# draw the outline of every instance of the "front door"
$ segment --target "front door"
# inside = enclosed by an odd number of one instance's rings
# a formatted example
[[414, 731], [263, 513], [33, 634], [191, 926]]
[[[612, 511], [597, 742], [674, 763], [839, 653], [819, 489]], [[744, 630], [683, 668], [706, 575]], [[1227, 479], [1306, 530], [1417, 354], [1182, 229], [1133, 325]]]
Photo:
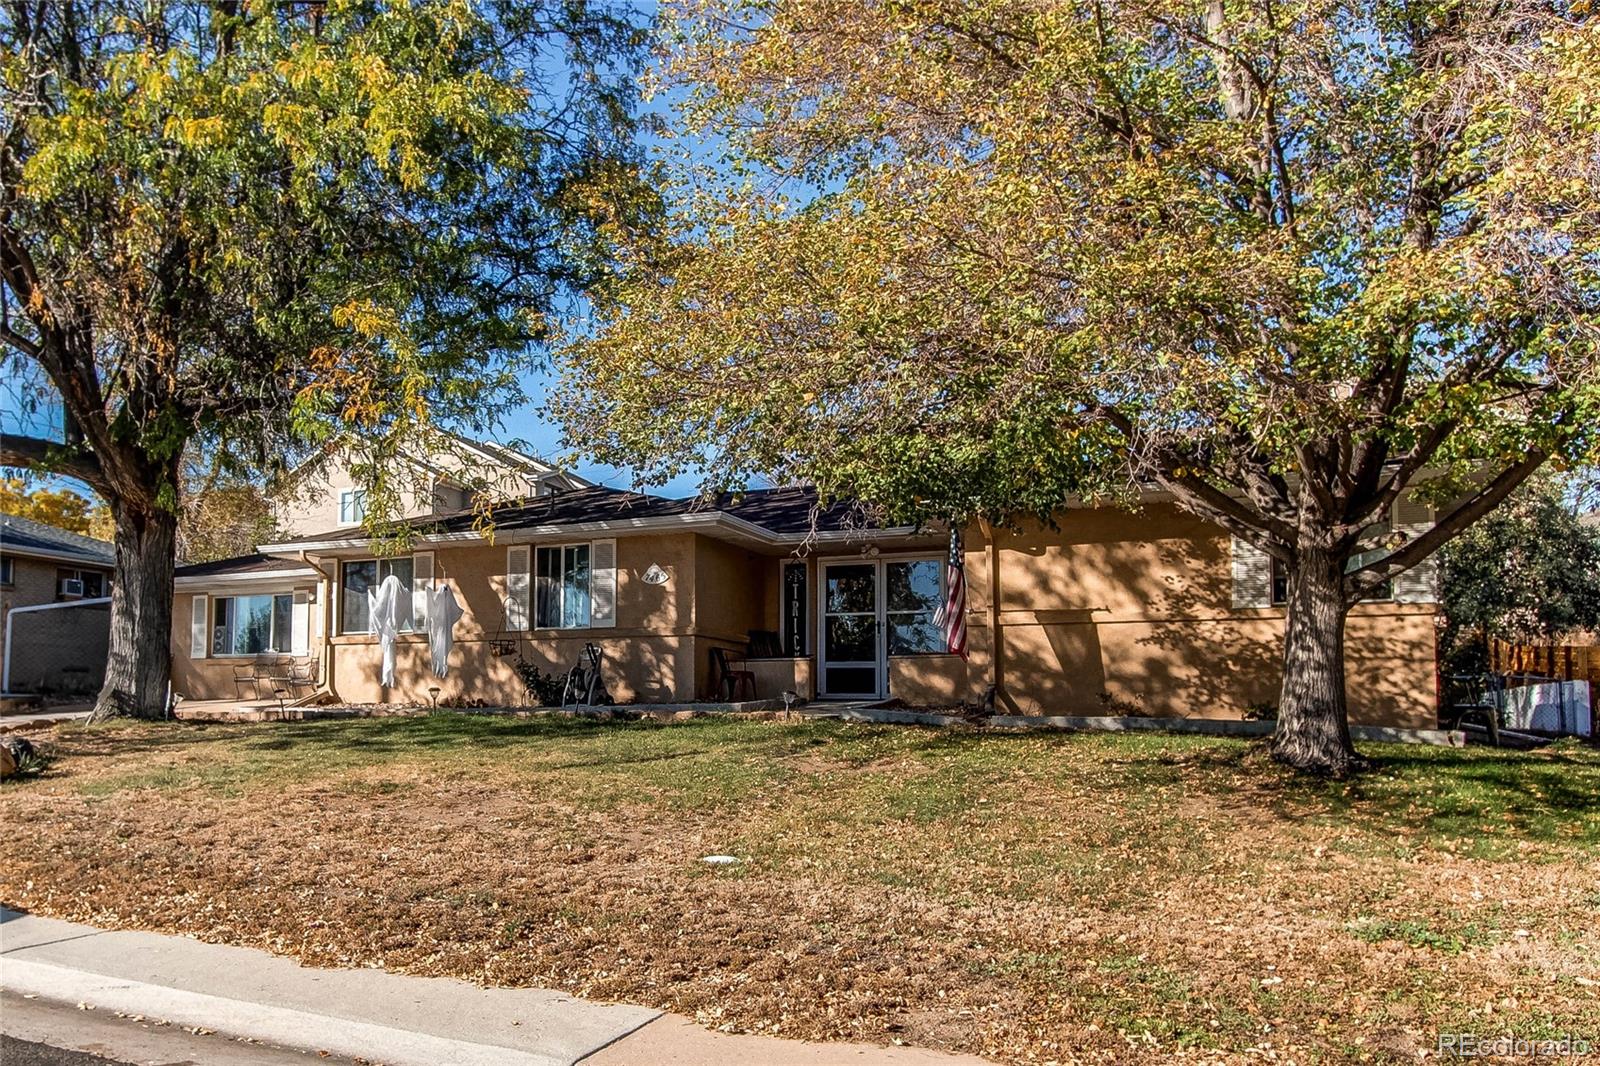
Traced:
[[820, 694], [835, 697], [880, 697], [882, 692], [879, 567], [877, 561], [822, 563], [822, 610], [820, 614]]

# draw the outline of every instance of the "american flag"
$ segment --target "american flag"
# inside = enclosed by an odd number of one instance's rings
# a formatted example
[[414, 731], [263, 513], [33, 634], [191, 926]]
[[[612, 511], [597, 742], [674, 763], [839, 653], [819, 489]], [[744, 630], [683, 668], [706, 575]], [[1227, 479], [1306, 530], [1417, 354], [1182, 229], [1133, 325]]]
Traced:
[[964, 554], [959, 528], [952, 524], [946, 570], [946, 599], [934, 616], [934, 622], [944, 633], [948, 652], [967, 659], [966, 588], [964, 569]]

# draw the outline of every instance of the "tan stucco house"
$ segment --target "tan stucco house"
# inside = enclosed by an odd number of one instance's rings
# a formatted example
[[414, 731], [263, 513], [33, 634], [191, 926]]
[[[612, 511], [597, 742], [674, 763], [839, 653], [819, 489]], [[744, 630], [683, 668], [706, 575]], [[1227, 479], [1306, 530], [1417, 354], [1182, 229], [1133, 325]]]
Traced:
[[[749, 663], [760, 699], [791, 691], [805, 699], [897, 697], [917, 706], [979, 702], [992, 690], [997, 708], [1018, 713], [1237, 717], [1277, 696], [1283, 627], [1282, 586], [1264, 555], [1156, 496], [1136, 510], [1064, 508], [1052, 528], [1030, 521], [1014, 529], [975, 524], [963, 531], [970, 657], [947, 655], [932, 616], [944, 596], [946, 530], [860, 527], [846, 507], [816, 511], [814, 493], [801, 487], [759, 490], [713, 500], [667, 498], [551, 479], [542, 492], [496, 509], [492, 534], [476, 530], [472, 510], [441, 511], [408, 519], [414, 533], [407, 553], [386, 556], [351, 522], [299, 532], [242, 559], [179, 568], [174, 636], [175, 689], [189, 699], [233, 698], [236, 669], [262, 655], [298, 656], [313, 665], [322, 697], [353, 703], [473, 700], [524, 703], [516, 659], [564, 673], [589, 641], [604, 649], [610, 693], [620, 701], [687, 702], [716, 696], [713, 648]], [[1421, 567], [1397, 582], [1387, 598], [1358, 605], [1348, 627], [1351, 712], [1357, 722], [1408, 727], [1435, 725], [1435, 658], [1432, 574]], [[366, 590], [392, 573], [414, 590], [414, 630], [401, 636], [395, 686], [380, 686], [378, 641], [368, 630]], [[447, 678], [432, 675], [422, 626], [425, 595], [447, 582], [464, 611]], [[1397, 525], [1427, 521], [1422, 505], [1401, 504]]]

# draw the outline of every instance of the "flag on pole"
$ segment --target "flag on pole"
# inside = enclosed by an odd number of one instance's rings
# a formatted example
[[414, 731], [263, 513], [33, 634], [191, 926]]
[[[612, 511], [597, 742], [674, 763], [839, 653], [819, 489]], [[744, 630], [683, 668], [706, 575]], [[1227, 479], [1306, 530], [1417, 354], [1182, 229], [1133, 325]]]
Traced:
[[959, 529], [952, 521], [949, 552], [946, 562], [946, 591], [945, 600], [935, 615], [934, 622], [944, 633], [947, 651], [967, 659], [966, 588], [964, 569], [964, 553]]

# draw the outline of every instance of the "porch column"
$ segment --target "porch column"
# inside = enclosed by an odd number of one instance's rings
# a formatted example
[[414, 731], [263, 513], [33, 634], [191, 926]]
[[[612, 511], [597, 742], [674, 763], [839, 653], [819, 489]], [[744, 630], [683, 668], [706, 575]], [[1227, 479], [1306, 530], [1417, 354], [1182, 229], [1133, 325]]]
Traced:
[[998, 532], [988, 521], [980, 519], [978, 526], [986, 544], [982, 558], [968, 561], [969, 607], [969, 632], [972, 628], [970, 616], [982, 609], [987, 640], [981, 643], [972, 642], [971, 676], [979, 682], [971, 696], [976, 700], [981, 700], [987, 687], [992, 686], [995, 693], [995, 710], [1016, 714], [1016, 706], [1005, 688], [1004, 637], [1000, 619], [1001, 581], [997, 540]]

